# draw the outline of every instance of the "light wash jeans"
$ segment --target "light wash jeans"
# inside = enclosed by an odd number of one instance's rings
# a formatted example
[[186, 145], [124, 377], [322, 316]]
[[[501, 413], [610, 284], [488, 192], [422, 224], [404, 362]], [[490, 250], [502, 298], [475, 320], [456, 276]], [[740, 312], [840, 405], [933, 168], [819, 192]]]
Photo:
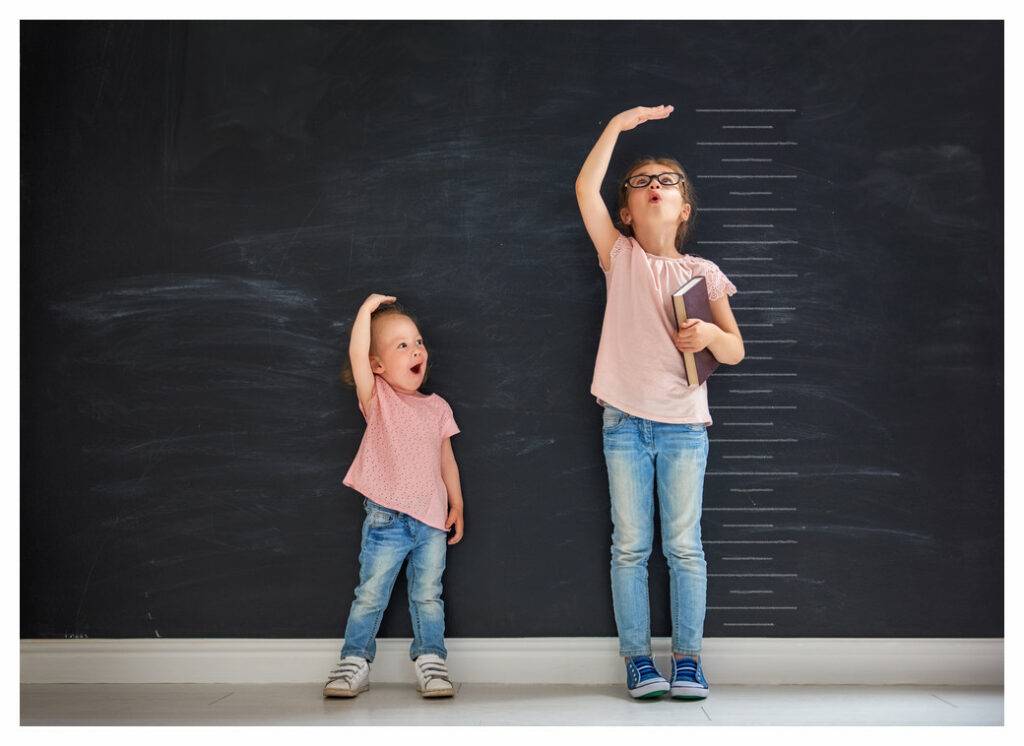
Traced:
[[621, 656], [651, 655], [650, 622], [647, 561], [652, 551], [654, 526], [654, 484], [657, 479], [662, 547], [669, 569], [673, 652], [697, 656], [701, 652], [706, 602], [706, 566], [700, 528], [704, 474], [708, 455], [708, 435], [704, 424], [667, 424], [633, 416], [607, 404], [603, 416], [603, 447], [608, 474], [613, 526], [611, 554], [611, 578], [614, 612]]
[[446, 561], [447, 532], [429, 526], [403, 513], [386, 508], [365, 498], [364, 505], [367, 515], [363, 523], [359, 582], [347, 621], [341, 656], [358, 656], [372, 661], [376, 652], [375, 638], [401, 566], [408, 557], [407, 580], [410, 613], [414, 636], [409, 656], [414, 659], [423, 654], [434, 653], [446, 659], [447, 653], [444, 643], [444, 612], [441, 580]]

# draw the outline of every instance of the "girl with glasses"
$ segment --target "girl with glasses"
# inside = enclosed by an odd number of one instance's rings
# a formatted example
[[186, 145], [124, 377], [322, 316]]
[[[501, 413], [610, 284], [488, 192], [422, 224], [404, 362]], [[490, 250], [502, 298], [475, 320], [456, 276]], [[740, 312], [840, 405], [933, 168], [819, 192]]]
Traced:
[[[720, 363], [735, 365], [744, 358], [743, 342], [727, 298], [737, 290], [714, 262], [680, 251], [692, 236], [696, 205], [693, 188], [682, 167], [674, 158], [644, 158], [629, 168], [619, 185], [617, 227], [599, 193], [618, 136], [649, 120], [669, 117], [672, 106], [635, 107], [613, 117], [586, 158], [576, 182], [576, 194], [584, 224], [596, 250], [607, 284], [607, 302], [591, 390], [603, 408], [603, 446], [608, 474], [612, 516], [611, 583], [620, 654], [625, 658], [628, 692], [635, 698], [657, 698], [669, 692], [678, 699], [703, 699], [709, 691], [700, 660], [706, 604], [706, 566], [700, 535], [703, 483], [708, 451], [707, 425], [712, 424], [707, 401], [707, 383], [689, 387], [682, 353], [709, 349]], [[658, 491], [662, 546], [669, 567], [672, 632], [671, 678], [666, 681], [652, 661], [647, 565], [654, 537], [654, 484]], [[694, 276], [704, 276], [714, 323], [692, 318], [677, 330], [671, 295]]]

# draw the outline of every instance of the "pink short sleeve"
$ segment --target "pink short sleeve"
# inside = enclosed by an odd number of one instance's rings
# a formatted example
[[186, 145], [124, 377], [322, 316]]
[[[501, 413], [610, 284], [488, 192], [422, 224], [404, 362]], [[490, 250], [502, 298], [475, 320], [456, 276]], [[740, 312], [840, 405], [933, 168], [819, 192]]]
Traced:
[[[609, 269], [605, 270], [603, 266], [601, 266], [602, 271], [609, 275], [611, 271], [615, 266], [615, 257], [621, 253], [630, 249], [631, 245], [629, 238], [620, 233], [609, 254]], [[600, 267], [600, 257], [599, 259], [598, 257]]]
[[441, 428], [442, 438], [448, 438], [461, 432], [454, 419], [452, 410], [448, 404], [444, 401], [444, 410], [442, 416], [442, 421]]
[[709, 300], [714, 301], [719, 299], [726, 295], [731, 296], [737, 292], [737, 288], [719, 268], [715, 263], [708, 260], [704, 260], [704, 268], [703, 273], [707, 287]]

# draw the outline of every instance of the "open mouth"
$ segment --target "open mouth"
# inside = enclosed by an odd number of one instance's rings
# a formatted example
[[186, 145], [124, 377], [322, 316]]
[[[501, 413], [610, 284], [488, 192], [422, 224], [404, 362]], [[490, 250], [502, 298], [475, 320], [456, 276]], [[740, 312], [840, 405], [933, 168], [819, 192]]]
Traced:
[[419, 375], [423, 366], [422, 362], [413, 366], [410, 370], [415, 375]]
[[649, 201], [652, 203], [657, 203], [661, 201], [661, 196], [656, 193], [652, 193]]

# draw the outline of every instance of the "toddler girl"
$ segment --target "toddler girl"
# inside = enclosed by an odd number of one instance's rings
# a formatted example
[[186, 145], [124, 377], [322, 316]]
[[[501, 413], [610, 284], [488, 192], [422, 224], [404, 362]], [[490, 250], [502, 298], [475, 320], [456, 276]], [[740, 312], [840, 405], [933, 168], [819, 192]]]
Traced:
[[[327, 697], [354, 697], [369, 688], [369, 667], [376, 652], [375, 637], [401, 565], [407, 561], [408, 597], [414, 637], [410, 652], [422, 697], [451, 697], [456, 693], [446, 666], [447, 652], [444, 645], [444, 611], [441, 596], [447, 544], [456, 544], [463, 536], [463, 501], [458, 470], [450, 438], [459, 432], [449, 405], [439, 395], [418, 392], [427, 375], [428, 353], [414, 318], [394, 305], [396, 298], [372, 293], [360, 307], [353, 326], [349, 350], [349, 363], [342, 375], [346, 382], [354, 385], [367, 426], [357, 454], [343, 482], [363, 494], [366, 516], [362, 526], [359, 583], [350, 609], [340, 661], [329, 676], [322, 693]], [[448, 532], [454, 525], [455, 533], [449, 540]]]

